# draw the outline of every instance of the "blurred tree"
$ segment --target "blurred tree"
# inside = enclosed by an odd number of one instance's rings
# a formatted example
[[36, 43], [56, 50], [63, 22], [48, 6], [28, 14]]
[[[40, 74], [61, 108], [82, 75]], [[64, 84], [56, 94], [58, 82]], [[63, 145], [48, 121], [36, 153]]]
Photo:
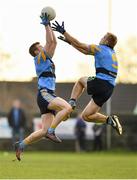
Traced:
[[124, 42], [124, 44], [122, 44], [118, 47], [117, 52], [118, 59], [119, 65], [118, 77], [117, 81], [120, 83], [137, 83], [137, 37], [130, 37], [129, 39]]

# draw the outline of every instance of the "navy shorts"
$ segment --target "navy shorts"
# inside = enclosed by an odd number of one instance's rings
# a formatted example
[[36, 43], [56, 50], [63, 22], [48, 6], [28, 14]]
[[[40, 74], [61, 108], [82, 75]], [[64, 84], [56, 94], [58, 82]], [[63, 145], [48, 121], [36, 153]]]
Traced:
[[97, 105], [101, 107], [111, 96], [113, 92], [114, 86], [109, 83], [108, 81], [104, 80], [94, 77], [89, 77], [87, 81], [87, 93], [90, 95], [92, 95], [92, 98]]
[[37, 103], [39, 107], [41, 114], [51, 113], [55, 115], [55, 111], [53, 110], [48, 109], [48, 106], [51, 101], [56, 98], [56, 96], [53, 91], [45, 89], [42, 89], [38, 91], [37, 98]]

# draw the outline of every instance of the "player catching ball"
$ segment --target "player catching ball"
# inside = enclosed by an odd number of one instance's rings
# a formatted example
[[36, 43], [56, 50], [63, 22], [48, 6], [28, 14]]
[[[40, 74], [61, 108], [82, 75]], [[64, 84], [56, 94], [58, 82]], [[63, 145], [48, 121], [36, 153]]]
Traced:
[[[65, 119], [67, 119], [68, 115], [72, 112], [72, 108], [69, 103], [68, 103], [63, 99], [59, 97], [58, 97], [54, 94], [55, 90], [55, 78], [56, 80], [55, 71], [55, 66], [52, 60], [56, 47], [57, 44], [55, 36], [53, 31], [51, 27], [50, 26], [50, 22], [46, 13], [44, 16], [41, 16], [42, 24], [44, 25], [46, 32], [46, 43], [44, 47], [41, 46], [39, 42], [37, 42], [31, 45], [29, 49], [29, 53], [34, 57], [34, 61], [35, 65], [36, 73], [38, 77], [38, 90], [37, 101], [39, 108], [41, 112], [42, 124], [42, 129], [39, 130], [31, 134], [21, 142], [19, 142], [15, 143], [16, 158], [20, 161], [21, 160], [20, 156], [25, 147], [45, 137], [55, 142], [60, 143], [61, 141], [55, 134], [55, 129], [59, 123]], [[55, 114], [56, 111], [56, 116]]]
[[71, 96], [69, 103], [70, 103], [73, 109], [75, 108], [77, 99], [79, 98], [85, 89], [87, 89], [87, 93], [92, 96], [92, 98], [89, 103], [85, 108], [82, 113], [82, 116], [85, 121], [92, 122], [101, 123], [105, 123], [112, 126], [118, 133], [120, 135], [122, 135], [122, 127], [117, 116], [115, 115], [109, 116], [99, 113], [99, 111], [104, 103], [110, 98], [113, 92], [115, 85], [115, 80], [117, 76], [118, 66], [116, 55], [114, 48], [117, 42], [117, 38], [114, 34], [110, 33], [107, 33], [101, 40], [98, 46], [93, 44], [89, 45], [80, 42], [65, 31], [64, 26], [64, 21], [61, 26], [56, 20], [52, 28], [53, 30], [58, 32], [64, 35], [65, 36], [61, 36], [58, 38], [70, 44], [79, 51], [87, 55], [93, 55], [95, 59], [95, 63], [96, 75], [95, 77], [81, 77], [75, 84], [72, 91]]

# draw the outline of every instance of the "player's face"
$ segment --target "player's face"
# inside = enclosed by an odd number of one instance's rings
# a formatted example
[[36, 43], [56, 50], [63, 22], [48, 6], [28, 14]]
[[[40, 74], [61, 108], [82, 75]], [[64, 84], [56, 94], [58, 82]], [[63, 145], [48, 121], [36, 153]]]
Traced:
[[39, 53], [42, 49], [43, 48], [42, 45], [39, 44], [36, 46], [39, 51]]
[[99, 44], [109, 44], [109, 41], [108, 36], [109, 38], [108, 32], [101, 40]]
[[35, 52], [36, 55], [40, 53], [40, 52], [43, 48], [39, 43], [37, 46], [36, 44], [36, 48], [37, 50]]
[[107, 33], [101, 40], [99, 44], [111, 46], [109, 47], [114, 48], [115, 44], [116, 46], [117, 41], [117, 37], [114, 35], [110, 33]]

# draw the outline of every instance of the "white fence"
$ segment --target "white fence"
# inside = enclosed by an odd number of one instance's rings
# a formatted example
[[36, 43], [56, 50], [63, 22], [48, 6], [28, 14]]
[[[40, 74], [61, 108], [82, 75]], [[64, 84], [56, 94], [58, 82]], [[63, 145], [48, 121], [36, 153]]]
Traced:
[[[75, 135], [74, 131], [76, 122], [76, 119], [75, 118], [72, 118], [68, 119], [69, 120], [63, 122], [57, 127], [56, 132], [62, 139], [75, 139]], [[12, 133], [11, 129], [8, 124], [7, 118], [5, 117], [1, 117], [0, 120], [0, 138], [10, 138], [12, 137]], [[94, 123], [86, 123], [87, 127], [86, 125], [86, 135], [87, 139], [93, 139], [94, 137], [92, 128], [93, 124]], [[34, 118], [33, 121], [33, 127], [34, 131], [39, 130], [42, 126], [41, 122], [41, 118]]]

